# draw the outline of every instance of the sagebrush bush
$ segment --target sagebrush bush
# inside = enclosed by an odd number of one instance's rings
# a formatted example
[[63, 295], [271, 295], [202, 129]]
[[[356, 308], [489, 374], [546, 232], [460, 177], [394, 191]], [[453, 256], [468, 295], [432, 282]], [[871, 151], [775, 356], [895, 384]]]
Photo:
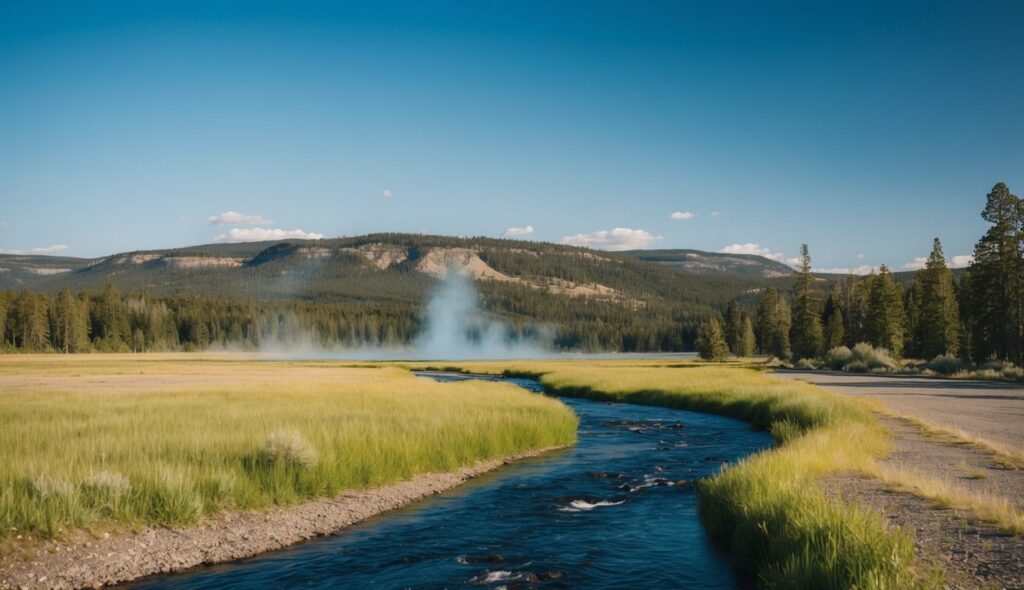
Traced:
[[952, 354], [948, 354], [939, 355], [930, 360], [926, 365], [926, 368], [936, 373], [947, 375], [951, 375], [963, 371], [970, 370], [970, 364]]
[[896, 370], [899, 368], [899, 364], [892, 358], [888, 350], [881, 348], [876, 348], [867, 343], [862, 342], [855, 345], [852, 351], [854, 358], [866, 364], [869, 369], [873, 370], [877, 369]]
[[828, 351], [825, 357], [824, 364], [832, 369], [858, 373], [869, 372], [886, 372], [899, 370], [899, 363], [893, 359], [887, 350], [883, 348], [876, 348], [867, 343], [862, 342], [855, 345], [852, 350], [845, 346], [836, 347]]
[[63, 480], [53, 478], [47, 475], [39, 475], [33, 482], [33, 488], [36, 494], [42, 498], [59, 498], [71, 496], [75, 491], [75, 487], [71, 484]]
[[838, 346], [828, 351], [825, 358], [825, 363], [829, 368], [837, 370], [843, 369], [853, 358], [853, 353], [847, 346]]
[[1002, 378], [1007, 380], [1011, 380], [1020, 381], [1024, 380], [1024, 368], [1016, 367], [1011, 364], [1009, 367], [1004, 367], [1001, 373]]
[[272, 433], [265, 438], [260, 454], [260, 459], [264, 464], [276, 466], [309, 468], [315, 466], [318, 460], [318, 454], [314, 446], [308, 441], [296, 430], [286, 430]]
[[86, 478], [83, 483], [83, 488], [94, 493], [108, 496], [111, 498], [118, 498], [128, 494], [131, 490], [131, 484], [128, 478], [120, 473], [107, 471], [103, 471]]
[[803, 358], [799, 359], [795, 365], [799, 369], [817, 369], [819, 366], [818, 362], [813, 359]]

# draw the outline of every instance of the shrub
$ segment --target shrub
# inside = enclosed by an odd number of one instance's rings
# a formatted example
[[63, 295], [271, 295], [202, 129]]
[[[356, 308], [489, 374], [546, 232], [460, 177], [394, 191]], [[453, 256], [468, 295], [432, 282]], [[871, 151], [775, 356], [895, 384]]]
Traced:
[[934, 372], [945, 375], [950, 375], [970, 369], [969, 364], [954, 355], [948, 353], [936, 356], [927, 363], [926, 368]]
[[97, 474], [92, 475], [85, 479], [83, 483], [84, 489], [98, 495], [102, 495], [111, 498], [118, 498], [128, 494], [131, 490], [131, 484], [128, 478], [121, 474], [116, 472], [103, 471]]
[[1007, 367], [1004, 367], [1001, 373], [1003, 379], [1014, 381], [1019, 381], [1024, 380], [1024, 368], [1016, 367], [1011, 364]]
[[866, 362], [859, 360], [855, 360], [848, 363], [844, 368], [845, 371], [853, 373], [865, 373], [870, 370], [868, 365]]
[[42, 498], [63, 498], [71, 496], [75, 491], [74, 486], [65, 481], [52, 478], [47, 475], [41, 475], [33, 481], [33, 488], [36, 494]]
[[269, 465], [288, 467], [299, 467], [306, 468], [313, 467], [318, 462], [318, 455], [316, 449], [296, 430], [276, 431], [267, 436], [260, 454], [261, 461]]
[[818, 362], [813, 359], [803, 358], [798, 360], [795, 366], [799, 369], [817, 369], [819, 366]]
[[838, 346], [828, 351], [825, 358], [825, 363], [829, 368], [837, 370], [843, 369], [853, 358], [853, 353], [847, 346]]
[[890, 355], [889, 351], [883, 348], [876, 348], [867, 343], [862, 342], [855, 345], [852, 351], [854, 359], [863, 362], [869, 369], [873, 370], [877, 369], [892, 370], [898, 369], [899, 365]]

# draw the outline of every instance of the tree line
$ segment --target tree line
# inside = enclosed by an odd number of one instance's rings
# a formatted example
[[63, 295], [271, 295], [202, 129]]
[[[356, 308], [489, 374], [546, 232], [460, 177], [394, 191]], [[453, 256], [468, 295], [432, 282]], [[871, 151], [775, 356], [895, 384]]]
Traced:
[[981, 216], [990, 226], [975, 246], [973, 261], [958, 281], [953, 275], [937, 237], [923, 269], [918, 271], [910, 288], [902, 288], [885, 265], [863, 278], [851, 274], [823, 292], [811, 272], [810, 255], [806, 244], [801, 247], [801, 263], [797, 279], [790, 295], [769, 287], [761, 292], [755, 309], [744, 309], [736, 299], [728, 304], [721, 323], [714, 317], [701, 326], [698, 347], [701, 357], [720, 361], [729, 352], [746, 357], [755, 351], [785, 360], [818, 359], [834, 348], [864, 342], [887, 350], [892, 356], [929, 359], [948, 354], [979, 363], [995, 360], [1024, 364], [1024, 200], [1012, 194], [1006, 185], [998, 182], [989, 194]]
[[[411, 302], [336, 302], [313, 300], [243, 299], [202, 295], [155, 296], [147, 294], [124, 294], [112, 283], [99, 292], [74, 291], [66, 287], [54, 295], [21, 290], [0, 292], [0, 349], [8, 351], [41, 352], [124, 352], [281, 349], [305, 345], [328, 348], [395, 347], [410, 343], [422, 329], [421, 306]], [[551, 296], [526, 287], [497, 289], [484, 285], [482, 289], [483, 306], [506, 323], [512, 339], [539, 337], [561, 350], [607, 350], [640, 351], [685, 350], [693, 347], [699, 322], [709, 313], [704, 309], [654, 302], [640, 311], [609, 301]]]
[[403, 305], [388, 304], [319, 303], [306, 301], [245, 301], [204, 296], [152, 297], [145, 295], [124, 295], [111, 283], [101, 293], [73, 292], [67, 288], [54, 295], [27, 292], [0, 292], [0, 332], [4, 349], [32, 352], [116, 352], [189, 351], [223, 348], [255, 349], [259, 347], [292, 346], [299, 344], [328, 345], [396, 345], [407, 341], [418, 328], [416, 317]]

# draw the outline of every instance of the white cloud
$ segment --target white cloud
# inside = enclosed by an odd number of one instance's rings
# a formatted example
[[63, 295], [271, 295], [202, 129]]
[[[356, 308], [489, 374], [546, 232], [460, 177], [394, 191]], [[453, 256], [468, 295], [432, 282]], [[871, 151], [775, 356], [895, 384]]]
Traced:
[[903, 264], [901, 268], [904, 270], [919, 270], [924, 269], [927, 261], [927, 257], [915, 257], [913, 260], [907, 263]]
[[973, 263], [974, 259], [974, 255], [956, 255], [951, 258], [948, 265], [952, 268], [964, 268], [969, 266]]
[[[973, 261], [973, 255], [957, 255], [947, 260], [947, 266], [951, 268], [963, 268], [969, 266]], [[902, 270], [920, 270], [926, 267], [927, 257], [915, 257], [913, 260], [902, 265]]]
[[743, 254], [756, 255], [777, 261], [783, 261], [784, 255], [782, 252], [773, 252], [768, 248], [763, 248], [757, 243], [745, 243], [743, 244], [735, 243], [721, 249], [719, 252], [731, 254]]
[[858, 265], [860, 266], [848, 267], [814, 268], [812, 272], [830, 274], [845, 274], [866, 275], [878, 270], [878, 267], [867, 265]]
[[865, 255], [863, 254], [858, 254], [857, 253], [856, 258], [861, 260], [865, 258]]
[[509, 238], [519, 238], [530, 235], [535, 231], [531, 224], [524, 227], [509, 227], [502, 235], [502, 237]]
[[800, 258], [794, 258], [788, 258], [784, 261], [787, 265], [795, 267], [800, 267], [801, 263], [802, 262]]
[[222, 214], [208, 217], [211, 223], [215, 225], [254, 225], [259, 226], [272, 224], [272, 221], [265, 218], [260, 215], [248, 215], [232, 211], [228, 211]]
[[602, 230], [587, 234], [579, 234], [563, 237], [560, 243], [607, 250], [619, 250], [642, 249], [663, 238], [653, 235], [642, 229], [619, 228], [608, 230]]
[[237, 228], [233, 228], [226, 234], [220, 234], [214, 238], [215, 241], [238, 242], [267, 241], [289, 239], [317, 240], [324, 238], [323, 234], [307, 232], [300, 229], [291, 230], [264, 228], [249, 228], [243, 229]]
[[387, 189], [386, 189], [382, 191], [381, 196], [385, 198], [389, 198], [394, 196], [391, 190]]
[[65, 244], [54, 244], [49, 246], [32, 248], [27, 250], [13, 249], [15, 250], [6, 250], [0, 249], [0, 254], [9, 254], [22, 255], [26, 254], [35, 255], [50, 255], [62, 252], [68, 250], [69, 246]]
[[689, 220], [694, 218], [695, 216], [693, 213], [688, 211], [684, 212], [680, 211], [677, 211], [670, 214], [669, 218], [672, 220]]
[[720, 212], [718, 211], [711, 211], [709, 216], [716, 217], [720, 216]]

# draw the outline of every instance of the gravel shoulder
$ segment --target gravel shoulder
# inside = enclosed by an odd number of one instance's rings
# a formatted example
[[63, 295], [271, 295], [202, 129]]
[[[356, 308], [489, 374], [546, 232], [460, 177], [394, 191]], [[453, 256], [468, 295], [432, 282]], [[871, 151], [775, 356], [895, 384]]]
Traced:
[[[884, 482], [859, 474], [845, 473], [827, 477], [822, 484], [830, 495], [877, 510], [891, 525], [913, 533], [918, 554], [924, 563], [944, 570], [947, 587], [958, 589], [981, 588], [1024, 589], [1024, 538], [1002, 533], [994, 526], [976, 519], [969, 512], [944, 506], [908, 493], [895, 491]], [[1021, 448], [1016, 442], [1024, 440], [1024, 388], [984, 383], [788, 371], [776, 373], [777, 377], [810, 381], [842, 395], [877, 398], [896, 411]], [[883, 416], [878, 418], [893, 436], [893, 450], [879, 463], [891, 469], [910, 471], [946, 481], [975, 494], [1003, 497], [1019, 508], [1024, 508], [1024, 470], [1004, 468], [985, 450], [928, 437], [912, 422]]]
[[1015, 384], [888, 375], [857, 374], [785, 370], [774, 373], [777, 378], [805, 380], [827, 388], [842, 395], [863, 397], [880, 400], [896, 412], [912, 415], [949, 428], [960, 429], [972, 434], [1019, 449], [1024, 449], [1024, 387]]
[[451, 473], [423, 474], [408, 481], [377, 489], [349, 492], [332, 499], [324, 499], [265, 512], [231, 512], [189, 528], [148, 528], [135, 533], [123, 533], [97, 538], [83, 532], [62, 540], [22, 549], [18, 559], [0, 570], [0, 589], [58, 589], [90, 588], [130, 581], [151, 574], [179, 571], [200, 565], [236, 560], [279, 549], [314, 537], [332, 534], [376, 515], [405, 506], [423, 498], [451, 489], [473, 478], [513, 461], [539, 455], [555, 449], [543, 449], [516, 454], [507, 458], [479, 462]]

